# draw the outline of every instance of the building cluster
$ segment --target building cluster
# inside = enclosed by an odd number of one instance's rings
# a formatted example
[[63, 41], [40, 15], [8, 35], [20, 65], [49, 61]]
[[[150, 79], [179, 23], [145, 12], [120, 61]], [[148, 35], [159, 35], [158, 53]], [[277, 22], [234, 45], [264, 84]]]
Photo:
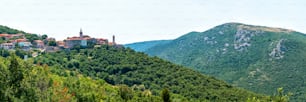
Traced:
[[0, 34], [0, 38], [4, 41], [6, 41], [0, 44], [0, 48], [6, 49], [9, 50], [13, 50], [18, 47], [19, 48], [25, 51], [29, 51], [33, 49], [35, 49], [46, 52], [51, 52], [58, 51], [62, 49], [70, 49], [77, 46], [84, 47], [85, 47], [93, 45], [116, 45], [115, 38], [115, 36], [113, 36], [113, 41], [111, 42], [108, 41], [108, 39], [100, 38], [93, 38], [87, 35], [83, 35], [83, 33], [81, 29], [79, 35], [80, 36], [68, 37], [62, 41], [56, 41], [55, 38], [48, 38], [41, 40], [35, 40], [31, 42], [23, 35], [25, 34]]
[[66, 48], [73, 48], [75, 46], [87, 47], [89, 45], [93, 45], [91, 44], [98, 45], [102, 45], [106, 44], [113, 45], [115, 44], [115, 36], [113, 36], [113, 40], [114, 41], [110, 42], [106, 39], [102, 38], [91, 38], [91, 37], [87, 35], [83, 35], [83, 33], [81, 29], [79, 35], [80, 36], [70, 37], [69, 37], [63, 41], [61, 41], [57, 42], [59, 46]]
[[19, 47], [24, 50], [29, 50], [31, 48], [32, 44], [32, 43], [27, 40], [24, 35], [25, 34], [0, 34], [1, 41], [2, 40], [7, 42], [4, 42], [0, 44], [0, 48], [11, 50], [9, 49], [13, 49], [18, 46]]

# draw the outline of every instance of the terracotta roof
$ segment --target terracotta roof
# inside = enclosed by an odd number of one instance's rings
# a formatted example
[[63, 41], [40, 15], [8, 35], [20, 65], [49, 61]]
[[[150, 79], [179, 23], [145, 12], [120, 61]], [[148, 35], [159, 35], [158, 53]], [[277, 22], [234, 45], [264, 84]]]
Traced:
[[10, 37], [23, 36], [23, 34], [0, 34], [0, 37]]
[[41, 40], [34, 40], [34, 42], [39, 43], [43, 43], [43, 41]]
[[81, 40], [81, 38], [67, 38], [69, 39], [65, 39], [68, 40]]
[[9, 34], [0, 34], [0, 37], [4, 37], [9, 36]]
[[65, 44], [65, 42], [61, 41], [57, 41], [58, 46], [64, 46]]
[[93, 39], [89, 37], [85, 37], [82, 39], [79, 37], [69, 37], [65, 40], [86, 40]]
[[87, 37], [82, 39], [87, 40], [91, 39], [93, 38], [89, 38]]
[[16, 39], [17, 42], [26, 42], [28, 40], [26, 39]]
[[72, 37], [68, 37], [68, 39], [71, 38], [79, 38], [81, 37], [74, 36]]
[[65, 40], [81, 40], [81, 38], [79, 37], [73, 36], [74, 37], [69, 37]]
[[57, 41], [57, 43], [64, 43], [64, 41]]
[[13, 37], [18, 36], [23, 36], [23, 34], [10, 34], [10, 36], [15, 36]]

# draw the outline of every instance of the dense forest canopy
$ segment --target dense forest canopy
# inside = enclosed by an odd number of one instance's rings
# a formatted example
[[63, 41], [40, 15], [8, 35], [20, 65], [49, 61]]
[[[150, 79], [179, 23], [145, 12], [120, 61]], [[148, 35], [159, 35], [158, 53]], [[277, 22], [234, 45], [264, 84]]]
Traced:
[[[162, 91], [157, 96], [151, 94], [151, 91], [141, 86], [137, 86], [129, 87], [125, 85], [111, 85], [101, 79], [93, 79], [89, 77], [84, 76], [76, 71], [72, 71], [50, 67], [46, 65], [33, 65], [33, 60], [24, 61], [19, 58], [15, 55], [6, 58], [0, 57], [0, 102], [17, 102], [23, 101], [36, 102], [40, 101], [47, 102], [53, 102], [57, 101], [64, 102], [73, 102], [77, 101], [92, 102], [98, 102], [102, 101], [113, 102], [133, 102], [137, 101], [146, 102], [162, 102]], [[187, 101], [187, 99], [179, 95], [171, 93], [170, 99], [183, 101]]]
[[113, 85], [124, 84], [129, 85], [127, 86], [142, 85], [151, 90], [153, 95], [158, 95], [163, 88], [167, 88], [173, 93], [182, 95], [190, 100], [219, 100], [238, 101], [245, 100], [249, 97], [257, 97], [264, 98], [265, 96], [257, 94], [241, 89], [231, 86], [220, 80], [215, 79], [214, 77], [210, 77], [180, 66], [168, 62], [156, 57], [150, 57], [143, 53], [139, 53], [134, 51], [130, 49], [113, 47], [114, 46], [102, 46], [104, 47], [89, 49], [81, 49], [69, 50], [53, 53], [46, 53], [40, 56], [35, 58], [34, 63], [39, 64], [45, 64], [56, 67], [61, 68], [67, 68], [68, 70], [77, 71], [83, 74], [91, 77], [95, 79], [103, 79], [107, 82]]

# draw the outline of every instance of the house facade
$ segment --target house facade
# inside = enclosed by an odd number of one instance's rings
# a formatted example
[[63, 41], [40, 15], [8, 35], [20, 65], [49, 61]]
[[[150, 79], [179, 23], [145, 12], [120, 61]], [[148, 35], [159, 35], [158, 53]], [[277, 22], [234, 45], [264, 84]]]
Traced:
[[0, 43], [0, 48], [7, 49], [5, 50], [10, 50], [15, 48], [15, 44], [11, 43], [2, 43], [1, 45]]
[[41, 40], [34, 40], [33, 45], [36, 49], [37, 48], [43, 49], [45, 46], [44, 42]]

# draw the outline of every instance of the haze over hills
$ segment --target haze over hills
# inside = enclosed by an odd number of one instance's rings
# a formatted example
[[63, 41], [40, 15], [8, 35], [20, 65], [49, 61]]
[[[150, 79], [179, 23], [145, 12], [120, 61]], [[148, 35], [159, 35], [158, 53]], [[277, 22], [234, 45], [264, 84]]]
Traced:
[[275, 28], [260, 26], [249, 25], [238, 23], [227, 23], [215, 27], [204, 32], [191, 32], [171, 41], [167, 44], [157, 45], [148, 49], [148, 50], [144, 52], [152, 56], [157, 56], [175, 63], [189, 67], [206, 74], [211, 75], [224, 80], [236, 86], [239, 86], [257, 92], [269, 94], [275, 93], [274, 89], [278, 87], [284, 87], [284, 89], [294, 93], [292, 99], [296, 100], [306, 100], [305, 93], [306, 95], [306, 74], [305, 76], [306, 68], [306, 36], [302, 33], [290, 30], [279, 28]]
[[135, 50], [136, 51], [138, 51], [143, 52], [152, 47], [156, 45], [166, 44], [167, 43], [171, 41], [172, 40], [156, 40], [152, 41], [149, 41], [134, 43], [124, 45], [125, 47], [129, 47]]

